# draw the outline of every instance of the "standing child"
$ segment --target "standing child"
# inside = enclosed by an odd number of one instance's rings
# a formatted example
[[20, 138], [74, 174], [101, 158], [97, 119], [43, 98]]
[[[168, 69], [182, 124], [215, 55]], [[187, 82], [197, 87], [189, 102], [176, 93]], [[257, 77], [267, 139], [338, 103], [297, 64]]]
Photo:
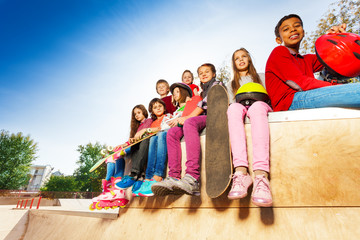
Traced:
[[166, 122], [171, 119], [172, 115], [168, 113], [166, 115], [166, 108], [165, 104], [160, 98], [155, 98], [150, 101], [149, 106], [149, 112], [151, 113], [151, 117], [153, 121], [150, 127], [146, 131], [149, 133], [153, 133], [158, 132], [156, 135], [151, 137], [149, 145], [148, 159], [145, 177], [145, 180], [138, 191], [134, 191], [133, 194], [135, 196], [154, 196], [151, 190], [151, 186], [156, 182], [160, 182], [163, 178], [165, 173], [167, 152], [166, 139], [167, 129], [168, 131], [169, 127]]
[[161, 101], [162, 99], [165, 103], [166, 107], [166, 111], [171, 114], [176, 110], [176, 108], [172, 103], [172, 95], [168, 96], [169, 91], [170, 91], [168, 82], [166, 80], [162, 79], [161, 79], [157, 81], [156, 86], [156, 90], [159, 95], [160, 95]]
[[[323, 67], [317, 58], [315, 54], [300, 55], [299, 50], [301, 42], [304, 36], [303, 22], [299, 16], [294, 14], [290, 14], [281, 18], [275, 28], [276, 43], [281, 44], [273, 50], [268, 59], [265, 72], [266, 78], [266, 87], [271, 100], [274, 111], [279, 111], [326, 107], [360, 107], [360, 83], [331, 86], [331, 83], [315, 79], [313, 73], [321, 71]], [[346, 24], [332, 27], [328, 32], [333, 33], [345, 32]]]
[[[150, 139], [146, 139], [131, 147], [130, 153], [131, 155], [132, 166], [131, 171], [129, 175], [123, 177], [121, 181], [115, 184], [116, 187], [120, 189], [125, 189], [132, 186], [136, 181], [140, 179], [145, 167], [148, 154], [149, 140]], [[129, 142], [132, 143], [138, 140], [142, 137], [153, 121], [152, 119], [147, 119], [148, 115], [146, 108], [142, 105], [137, 105], [132, 109], [131, 125], [131, 129]], [[140, 181], [133, 187], [133, 191], [137, 190], [140, 186]]]
[[[152, 187], [153, 192], [158, 195], [177, 194], [184, 193], [192, 195], [200, 195], [200, 186], [199, 182], [200, 178], [200, 157], [201, 153], [200, 140], [200, 132], [206, 127], [207, 94], [212, 85], [223, 84], [215, 78], [216, 72], [214, 65], [207, 63], [200, 66], [197, 71], [201, 82], [202, 94], [203, 100], [198, 103], [198, 106], [190, 115], [181, 117], [173, 120], [175, 124], [183, 125], [183, 127], [173, 127], [168, 131], [167, 142], [169, 161], [169, 177], [160, 183], [154, 184]], [[186, 154], [187, 158], [185, 176], [181, 178], [181, 150], [180, 139], [184, 136], [186, 146]]]
[[186, 84], [191, 88], [194, 97], [195, 96], [199, 96], [199, 87], [195, 84], [193, 84], [194, 76], [193, 78], [193, 73], [189, 70], [185, 70], [182, 75], [182, 82]]
[[[268, 177], [269, 171], [269, 129], [267, 116], [269, 111], [272, 111], [271, 107], [266, 103], [262, 101], [256, 101], [250, 106], [245, 106], [239, 103], [232, 103], [229, 107], [227, 112], [228, 116], [228, 120], [229, 134], [235, 172], [232, 176], [232, 186], [228, 196], [229, 199], [239, 199], [247, 196], [248, 189], [253, 183], [252, 179], [248, 172], [248, 167], [247, 148], [244, 121], [245, 116], [249, 117], [251, 124], [251, 132], [253, 148], [253, 170], [255, 175], [254, 180], [254, 184], [251, 201], [257, 206], [268, 207], [272, 205], [272, 199]], [[247, 83], [253, 82], [261, 84], [261, 80], [256, 71], [249, 53], [244, 47], [235, 51], [232, 56], [232, 66], [234, 74], [234, 79], [226, 86], [230, 96], [234, 96], [240, 87]], [[230, 102], [234, 102], [234, 97], [231, 97]]]

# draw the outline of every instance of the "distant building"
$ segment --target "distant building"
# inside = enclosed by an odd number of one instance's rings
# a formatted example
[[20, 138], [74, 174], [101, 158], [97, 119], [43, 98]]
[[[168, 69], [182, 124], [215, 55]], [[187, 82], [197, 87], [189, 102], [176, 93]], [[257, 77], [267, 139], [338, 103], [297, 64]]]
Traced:
[[51, 175], [51, 171], [54, 169], [49, 165], [42, 166], [40, 165], [32, 165], [30, 168], [30, 175], [31, 175], [28, 186], [25, 189], [28, 191], [39, 191], [42, 186], [49, 180]]
[[59, 171], [57, 171], [53, 173], [52, 172], [51, 176], [64, 176], [64, 174]]

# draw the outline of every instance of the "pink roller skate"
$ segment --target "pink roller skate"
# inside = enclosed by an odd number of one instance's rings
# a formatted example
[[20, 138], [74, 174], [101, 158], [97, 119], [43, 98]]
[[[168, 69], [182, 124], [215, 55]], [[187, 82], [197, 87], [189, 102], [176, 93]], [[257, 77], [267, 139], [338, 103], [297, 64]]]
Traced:
[[110, 208], [125, 207], [125, 205], [130, 201], [126, 198], [125, 193], [125, 191], [123, 190], [118, 189], [114, 187], [117, 182], [121, 180], [121, 178], [112, 178], [111, 181], [111, 187], [108, 188], [109, 191], [106, 194], [102, 195], [98, 202], [93, 205], [92, 206], [92, 207], [96, 207], [96, 209], [100, 210], [104, 208], [106, 210]]
[[112, 180], [108, 181], [105, 179], [103, 179], [102, 182], [102, 189], [103, 189], [102, 193], [98, 196], [93, 198], [92, 201], [92, 202], [89, 207], [90, 210], [95, 210], [96, 204], [96, 203], [100, 201], [100, 199], [104, 197], [109, 191], [110, 193], [111, 184]]

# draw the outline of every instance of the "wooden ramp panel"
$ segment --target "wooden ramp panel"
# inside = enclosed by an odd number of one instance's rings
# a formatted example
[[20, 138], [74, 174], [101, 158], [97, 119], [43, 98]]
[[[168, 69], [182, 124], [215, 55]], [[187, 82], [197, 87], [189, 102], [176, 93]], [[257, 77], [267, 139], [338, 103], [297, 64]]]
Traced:
[[115, 220], [52, 214], [47, 214], [31, 210], [29, 216], [29, 223], [24, 240], [67, 239], [147, 239], [151, 240], [162, 239], [172, 239], [177, 240], [190, 239], [265, 239], [269, 240], [288, 239], [338, 239], [357, 240], [360, 235], [360, 229], [357, 225], [360, 221], [360, 208], [349, 208], [345, 207], [337, 208], [270, 208], [266, 209], [256, 208], [241, 208], [209, 209], [205, 208], [193, 209], [174, 208], [170, 209], [145, 209], [129, 208], [121, 209], [119, 218]]
[[[230, 201], [226, 198], [227, 193], [216, 199], [207, 198], [205, 188], [204, 159], [201, 163], [201, 196], [175, 196], [140, 198], [133, 198], [127, 207], [119, 210], [119, 218], [114, 220], [73, 216], [59, 216], [31, 211], [29, 217], [29, 224], [25, 239], [47, 239], [50, 235], [52, 239], [110, 239], [116, 236], [121, 239], [250, 239], [358, 239], [360, 235], [360, 194], [358, 190], [360, 186], [360, 118], [355, 119], [335, 119], [331, 120], [270, 123], [271, 147], [271, 184], [274, 202], [274, 208], [259, 208], [251, 204], [249, 197], [235, 201]], [[250, 162], [252, 157], [251, 140], [251, 126], [247, 124], [246, 128]], [[201, 135], [203, 160], [205, 152], [205, 136]], [[182, 142], [184, 170], [185, 149]]]
[[[270, 123], [271, 147], [271, 184], [273, 196], [274, 207], [289, 207], [360, 206], [360, 192], [356, 190], [360, 188], [360, 135], [360, 119], [343, 119], [337, 120], [309, 121], [274, 123]], [[129, 208], [169, 208], [176, 207], [189, 208], [246, 207], [257, 207], [250, 202], [249, 197], [241, 200], [231, 201], [226, 198], [227, 192], [215, 200], [207, 197], [205, 189], [206, 182], [204, 160], [202, 160], [201, 165], [201, 197], [181, 196], [139, 198], [135, 198], [129, 203]], [[250, 163], [252, 160], [251, 126], [246, 124], [248, 152]], [[205, 135], [201, 139], [203, 159], [205, 155]], [[184, 162], [186, 158], [184, 141], [183, 143], [183, 172], [185, 168]]]

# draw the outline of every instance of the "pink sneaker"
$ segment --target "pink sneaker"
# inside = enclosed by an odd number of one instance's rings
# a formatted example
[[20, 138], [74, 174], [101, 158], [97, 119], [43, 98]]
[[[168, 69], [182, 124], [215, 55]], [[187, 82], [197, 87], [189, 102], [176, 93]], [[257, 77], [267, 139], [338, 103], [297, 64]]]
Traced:
[[240, 172], [236, 171], [232, 176], [233, 181], [231, 189], [228, 195], [228, 198], [232, 200], [237, 199], [243, 198], [247, 196], [247, 192], [252, 183], [252, 180], [249, 174], [244, 174]]
[[271, 193], [269, 180], [263, 175], [256, 175], [254, 181], [254, 185], [252, 195], [252, 203], [260, 207], [271, 207], [272, 205], [272, 197]]

